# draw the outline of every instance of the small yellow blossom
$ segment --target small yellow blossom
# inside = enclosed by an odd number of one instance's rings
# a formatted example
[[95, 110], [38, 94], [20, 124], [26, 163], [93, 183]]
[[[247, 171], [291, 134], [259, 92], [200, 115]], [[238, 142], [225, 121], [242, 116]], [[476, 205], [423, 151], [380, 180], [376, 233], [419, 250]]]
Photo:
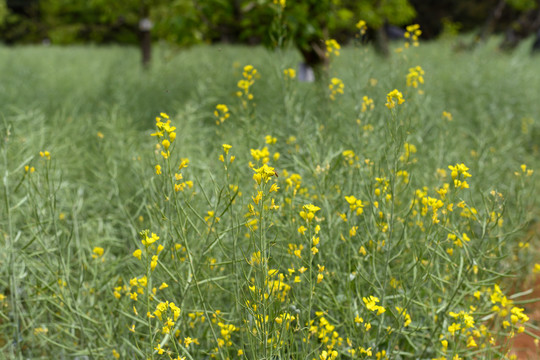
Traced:
[[451, 113], [446, 111], [443, 111], [442, 113], [442, 117], [448, 120], [448, 121], [452, 121], [453, 119], [453, 117]]
[[328, 57], [332, 54], [339, 56], [341, 47], [338, 42], [334, 39], [330, 39], [325, 41], [326, 49], [326, 56]]
[[163, 283], [159, 286], [159, 290], [162, 290], [168, 287], [168, 284], [164, 282], [161, 282]]
[[405, 48], [408, 48], [411, 44], [416, 47], [420, 45], [418, 41], [419, 37], [422, 33], [418, 24], [413, 24], [415, 25], [410, 25], [406, 27], [406, 31], [404, 35], [405, 39], [406, 39]]
[[49, 160], [51, 159], [51, 156], [49, 151], [40, 151], [39, 153], [41, 157], [46, 159]]
[[294, 69], [290, 68], [284, 70], [284, 74], [286, 78], [294, 79], [296, 76], [296, 71]]
[[367, 29], [367, 25], [366, 21], [362, 20], [359, 20], [356, 24], [356, 28], [360, 31], [360, 35], [364, 35], [366, 33]]
[[232, 147], [232, 146], [227, 144], [223, 144], [222, 146], [225, 153], [227, 155], [229, 151]]
[[230, 116], [229, 110], [227, 106], [223, 104], [218, 104], [214, 112], [214, 116], [217, 118], [216, 123], [218, 125], [222, 124], [225, 120], [229, 118]]
[[406, 81], [408, 87], [418, 88], [419, 84], [423, 84], [424, 80], [423, 75], [424, 75], [424, 71], [420, 66], [416, 66], [416, 67], [409, 68], [409, 73], [407, 74]]
[[344, 88], [345, 86], [342, 80], [336, 77], [333, 77], [330, 82], [329, 86], [330, 92], [330, 99], [335, 101], [337, 93], [338, 94], [344, 94]]
[[387, 94], [387, 101], [385, 105], [388, 109], [393, 109], [396, 105], [400, 105], [405, 102], [405, 101], [401, 92], [400, 92], [396, 89], [394, 89], [394, 90]]
[[95, 259], [102, 256], [104, 252], [104, 249], [101, 247], [94, 247], [92, 257]]

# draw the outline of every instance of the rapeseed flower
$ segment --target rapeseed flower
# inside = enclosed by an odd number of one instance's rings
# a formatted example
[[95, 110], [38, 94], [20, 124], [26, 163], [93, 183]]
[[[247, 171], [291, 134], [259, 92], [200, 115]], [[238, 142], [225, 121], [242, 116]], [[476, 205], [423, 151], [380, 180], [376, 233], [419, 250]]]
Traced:
[[364, 35], [366, 33], [367, 29], [367, 25], [366, 21], [362, 20], [360, 20], [355, 24], [356, 28], [360, 31], [360, 35]]
[[295, 69], [290, 68], [283, 70], [285, 77], [285, 78], [294, 79], [296, 77], [296, 73]]
[[330, 99], [335, 101], [337, 94], [344, 94], [344, 88], [345, 86], [342, 80], [336, 77], [333, 77], [330, 82], [329, 86], [330, 92]]
[[400, 92], [396, 89], [394, 89], [394, 90], [387, 94], [387, 101], [385, 105], [388, 109], [393, 109], [396, 105], [400, 105], [405, 102], [405, 101], [401, 92]]
[[336, 55], [334, 56], [339, 56], [341, 47], [338, 42], [334, 39], [330, 39], [325, 41], [326, 49], [326, 56], [328, 57], [332, 54]]
[[418, 88], [419, 84], [424, 84], [424, 80], [423, 75], [424, 75], [424, 71], [420, 66], [416, 66], [416, 67], [409, 68], [409, 72], [407, 76], [406, 81], [408, 87]]
[[405, 48], [406, 48], [410, 47], [411, 42], [414, 47], [418, 47], [419, 45], [419, 37], [422, 33], [418, 24], [413, 24], [415, 25], [410, 25], [406, 27], [406, 31], [404, 35], [405, 40], [406, 38]]
[[51, 159], [51, 155], [49, 151], [40, 151], [39, 153], [41, 157], [47, 159], [45, 160], [49, 160]]
[[228, 107], [224, 104], [218, 104], [214, 112], [214, 116], [217, 118], [216, 122], [217, 126], [221, 124], [230, 117], [230, 115]]

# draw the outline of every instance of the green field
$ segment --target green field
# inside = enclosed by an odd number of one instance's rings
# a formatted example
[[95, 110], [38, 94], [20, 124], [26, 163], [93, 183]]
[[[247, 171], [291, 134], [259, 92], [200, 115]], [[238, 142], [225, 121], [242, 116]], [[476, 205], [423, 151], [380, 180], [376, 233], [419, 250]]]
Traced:
[[[538, 327], [522, 311], [519, 295], [511, 298], [511, 283], [518, 283], [539, 264], [534, 241], [525, 232], [538, 215], [539, 200], [535, 188], [540, 167], [540, 58], [530, 56], [528, 43], [511, 54], [499, 52], [492, 42], [473, 51], [454, 51], [452, 42], [441, 40], [380, 59], [370, 47], [350, 46], [331, 59], [327, 76], [316, 83], [302, 83], [283, 74], [285, 69], [296, 68], [301, 59], [297, 52], [230, 46], [197, 47], [185, 50], [157, 47], [150, 70], [141, 70], [137, 49], [119, 47], [0, 47], [0, 110], [2, 197], [0, 212], [0, 342], [2, 358], [244, 359], [509, 359], [513, 335]], [[418, 65], [425, 73], [417, 88], [407, 85], [407, 73]], [[397, 88], [405, 101], [389, 109], [387, 95]], [[218, 104], [227, 105], [228, 117], [221, 122], [214, 113]], [[343, 81], [343, 94], [331, 92], [332, 77]], [[248, 81], [244, 91], [237, 87], [241, 79]]]

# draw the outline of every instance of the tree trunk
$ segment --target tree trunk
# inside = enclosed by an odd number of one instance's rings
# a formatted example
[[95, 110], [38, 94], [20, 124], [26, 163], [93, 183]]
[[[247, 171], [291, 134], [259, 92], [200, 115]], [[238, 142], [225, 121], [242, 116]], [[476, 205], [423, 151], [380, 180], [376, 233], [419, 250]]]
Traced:
[[146, 3], [141, 6], [140, 13], [139, 29], [140, 37], [140, 43], [142, 59], [142, 64], [145, 69], [149, 67], [151, 59], [151, 33], [152, 23], [149, 17], [149, 7]]
[[489, 36], [490, 36], [494, 29], [496, 24], [501, 17], [506, 6], [506, 0], [499, 0], [496, 6], [491, 13], [489, 17], [488, 17], [476, 39], [476, 43], [485, 42]]
[[540, 10], [537, 8], [523, 12], [516, 22], [512, 24], [510, 28], [506, 31], [505, 36], [501, 44], [500, 43], [500, 48], [504, 50], [512, 50], [516, 48], [522, 40], [533, 34], [537, 31], [540, 26]]
[[389, 57], [390, 53], [389, 48], [389, 42], [387, 34], [384, 26], [381, 26], [381, 27], [375, 30], [375, 40], [374, 44], [376, 52], [381, 55], [385, 57]]
[[309, 42], [309, 48], [300, 48], [299, 50], [303, 57], [305, 64], [312, 68], [315, 76], [315, 80], [319, 81], [324, 79], [329, 65], [329, 60], [326, 54], [325, 43], [321, 40], [313, 40]]

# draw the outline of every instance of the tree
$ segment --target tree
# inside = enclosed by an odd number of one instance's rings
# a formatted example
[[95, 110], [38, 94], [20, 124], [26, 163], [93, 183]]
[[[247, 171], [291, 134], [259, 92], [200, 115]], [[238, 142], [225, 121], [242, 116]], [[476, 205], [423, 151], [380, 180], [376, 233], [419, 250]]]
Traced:
[[[264, 43], [271, 47], [280, 46], [287, 43], [292, 43], [301, 53], [306, 63], [316, 69], [321, 69], [327, 62], [325, 40], [335, 38], [347, 40], [356, 31], [355, 24], [361, 19], [365, 20], [368, 26], [377, 33], [377, 47], [382, 54], [388, 55], [387, 41], [383, 30], [384, 24], [404, 25], [415, 17], [415, 10], [407, 0], [312, 0], [289, 2], [278, 0], [261, 4], [250, 12], [246, 12], [245, 16], [257, 19], [258, 26], [251, 27], [245, 29], [254, 33], [265, 33], [270, 35], [263, 38]], [[273, 14], [268, 14], [268, 9], [273, 10]]]
[[518, 15], [517, 19], [510, 26], [505, 33], [505, 36], [500, 46], [503, 50], [512, 50], [523, 40], [532, 34], [534, 34], [540, 27], [540, 1], [536, 0], [506, 0], [513, 9], [517, 11]]
[[8, 9], [5, 0], [0, 0], [0, 26], [2, 26], [4, 22], [8, 15]]
[[114, 0], [41, 0], [40, 7], [42, 18], [48, 30], [49, 35], [53, 43], [70, 43], [80, 41], [92, 41], [100, 43], [108, 41], [130, 43], [140, 42], [142, 65], [148, 66], [151, 56], [151, 48], [152, 32], [158, 37], [183, 45], [187, 45], [199, 41], [201, 36], [197, 38], [195, 34], [198, 27], [196, 17], [194, 3], [190, 0]]

